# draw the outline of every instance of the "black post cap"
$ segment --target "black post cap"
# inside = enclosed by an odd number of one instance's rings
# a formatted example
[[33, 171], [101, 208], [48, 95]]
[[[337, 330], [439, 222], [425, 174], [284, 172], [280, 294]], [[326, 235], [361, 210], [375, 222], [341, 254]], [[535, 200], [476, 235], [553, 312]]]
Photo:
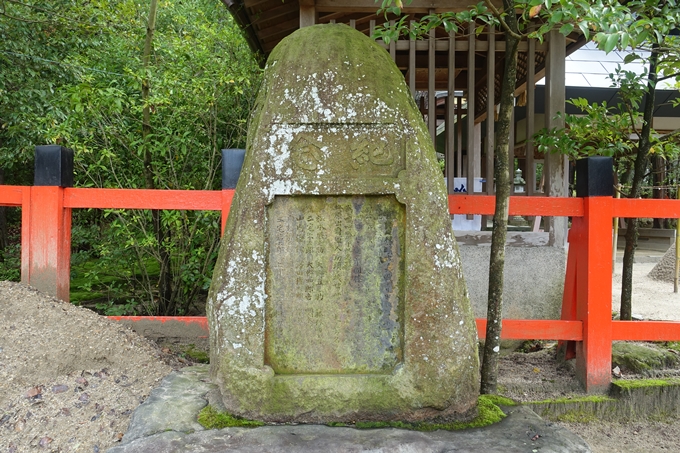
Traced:
[[613, 160], [611, 157], [596, 156], [576, 160], [576, 197], [613, 196], [614, 192], [613, 165]]
[[57, 145], [44, 145], [35, 147], [34, 186], [48, 186], [73, 187], [73, 170], [74, 166], [73, 154], [73, 150]]
[[222, 189], [234, 189], [236, 186], [240, 175], [244, 160], [246, 149], [222, 149]]

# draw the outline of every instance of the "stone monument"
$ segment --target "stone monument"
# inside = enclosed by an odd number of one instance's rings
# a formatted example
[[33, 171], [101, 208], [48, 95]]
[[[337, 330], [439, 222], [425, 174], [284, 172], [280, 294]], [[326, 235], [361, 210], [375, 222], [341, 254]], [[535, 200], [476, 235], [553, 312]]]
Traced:
[[211, 353], [211, 377], [219, 386], [227, 409], [235, 415], [268, 421], [313, 423], [335, 421], [384, 420], [466, 419], [475, 415], [479, 384], [477, 336], [450, 221], [445, 186], [427, 130], [400, 73], [384, 49], [358, 31], [344, 25], [317, 25], [299, 30], [282, 41], [270, 55], [250, 125], [245, 160], [222, 241], [208, 301]]

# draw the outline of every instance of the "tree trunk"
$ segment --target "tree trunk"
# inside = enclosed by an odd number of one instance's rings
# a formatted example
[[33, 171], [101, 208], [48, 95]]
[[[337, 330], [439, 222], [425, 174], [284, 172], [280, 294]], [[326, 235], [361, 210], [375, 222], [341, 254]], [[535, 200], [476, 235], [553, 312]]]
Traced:
[[[514, 91], [516, 82], [517, 60], [519, 43], [516, 17], [512, 2], [503, 0], [504, 10], [508, 13], [505, 20], [509, 28], [515, 33], [511, 33], [506, 30], [504, 34], [506, 43], [504, 76], [501, 91], [496, 147], [494, 154], [494, 174], [496, 185], [496, 201], [493, 221], [492, 240], [490, 256], [486, 336], [481, 371], [481, 394], [495, 394], [497, 390], [498, 363], [502, 325], [502, 309], [505, 253], [505, 246], [507, 231], [510, 189], [511, 185], [509, 155], [511, 122], [514, 105]], [[471, 118], [473, 109], [469, 107], [467, 118]]]
[[[648, 164], [651, 145], [650, 139], [655, 97], [655, 90], [657, 75], [658, 45], [653, 45], [651, 54], [647, 88], [647, 94], [644, 101], [643, 122], [634, 167], [631, 190], [628, 197], [637, 199], [640, 195], [642, 183]], [[622, 286], [620, 309], [620, 320], [632, 320], [632, 286], [634, 255], [637, 246], [638, 230], [638, 218], [628, 218], [627, 223], [626, 241], [623, 259]]]
[[[149, 102], [150, 90], [148, 69], [149, 71], [151, 53], [153, 48], [153, 37], [155, 28], [158, 0], [151, 0], [145, 41], [143, 53], [143, 60], [144, 76], [142, 80], [142, 90], [143, 112], [142, 135], [144, 147], [144, 169], [145, 185], [147, 189], [155, 189], [154, 171], [152, 159], [152, 154], [149, 144], [149, 136], [152, 130], [150, 122], [151, 109]], [[160, 259], [160, 271], [158, 283], [158, 313], [165, 315], [173, 314], [174, 308], [171, 301], [172, 297], [170, 266], [169, 254], [165, 245], [166, 241], [170, 237], [161, 222], [159, 210], [151, 210], [154, 233], [157, 241]]]

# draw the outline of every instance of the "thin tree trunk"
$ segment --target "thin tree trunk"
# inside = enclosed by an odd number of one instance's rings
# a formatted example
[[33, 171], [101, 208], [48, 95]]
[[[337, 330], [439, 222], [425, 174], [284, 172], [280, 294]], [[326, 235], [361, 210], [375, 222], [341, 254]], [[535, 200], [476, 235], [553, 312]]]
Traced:
[[[147, 189], [155, 189], [154, 171], [149, 136], [152, 130], [151, 125], [151, 109], [149, 103], [150, 92], [149, 77], [149, 70], [157, 12], [158, 0], [150, 0], [150, 6], [147, 30], [143, 53], [143, 60], [144, 76], [142, 80], [142, 88], [143, 114], [142, 135], [144, 147], [144, 167], [145, 185]], [[160, 273], [158, 283], [159, 298], [157, 309], [159, 313], [166, 315], [172, 314], [174, 310], [171, 303], [172, 295], [169, 254], [165, 246], [166, 240], [170, 238], [161, 222], [159, 210], [151, 210], [154, 233], [158, 243], [160, 259]]]
[[[486, 336], [481, 371], [481, 394], [493, 394], [497, 392], [498, 363], [502, 325], [502, 310], [505, 252], [509, 208], [510, 182], [509, 143], [515, 89], [519, 40], [516, 36], [506, 30], [505, 71], [501, 91], [496, 147], [494, 155], [494, 174], [496, 185], [496, 201], [493, 221], [492, 240], [490, 256]], [[510, 29], [518, 36], [517, 21], [512, 2], [503, 0], [504, 10], [508, 13], [505, 19]], [[469, 106], [468, 121], [471, 121], [473, 109]]]
[[[650, 139], [655, 97], [655, 88], [656, 84], [658, 55], [657, 49], [659, 45], [654, 45], [651, 52], [647, 91], [644, 102], [643, 123], [636, 156], [631, 190], [628, 197], [637, 199], [640, 195], [642, 183], [648, 164], [651, 145]], [[637, 245], [638, 231], [638, 218], [629, 218], [627, 222], [626, 241], [623, 259], [622, 284], [620, 307], [620, 320], [632, 320], [632, 283], [634, 256]]]

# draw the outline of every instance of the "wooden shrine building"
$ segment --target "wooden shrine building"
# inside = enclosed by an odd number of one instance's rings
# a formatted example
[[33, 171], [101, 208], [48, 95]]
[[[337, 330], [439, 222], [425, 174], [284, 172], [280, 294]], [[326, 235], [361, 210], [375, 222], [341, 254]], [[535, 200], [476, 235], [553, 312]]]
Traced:
[[[494, 118], [503, 74], [505, 45], [502, 32], [486, 27], [481, 34], [469, 33], [481, 24], [473, 23], [458, 33], [448, 33], [441, 27], [431, 31], [427, 39], [411, 40], [405, 37], [384, 46], [400, 69], [420, 108], [438, 152], [445, 157], [445, 173], [450, 194], [456, 190], [454, 178], [465, 178], [469, 192], [493, 194]], [[522, 130], [513, 130], [511, 157], [517, 159], [526, 181], [525, 195], [567, 196], [568, 187], [568, 164], [566, 156], [559, 154], [536, 154], [530, 139], [534, 132], [544, 127], [560, 127], [560, 120], [552, 118], [565, 107], [565, 57], [585, 43], [577, 33], [567, 37], [552, 31], [542, 44], [535, 40], [522, 41], [519, 51], [518, 80], [515, 91], [517, 105], [527, 106]], [[379, 5], [372, 0], [223, 0], [243, 30], [250, 46], [264, 62], [273, 48], [285, 37], [301, 27], [326, 23], [344, 23], [370, 36], [376, 26], [385, 22], [384, 16], [375, 14]], [[475, 3], [471, 0], [414, 0], [401, 10], [415, 19], [433, 13], [467, 9]], [[550, 233], [550, 246], [563, 247], [566, 243], [567, 220], [562, 218], [549, 220], [545, 226]], [[545, 112], [538, 122], [534, 110], [536, 81], [545, 77]], [[542, 163], [542, 179], [537, 177], [537, 164]]]

